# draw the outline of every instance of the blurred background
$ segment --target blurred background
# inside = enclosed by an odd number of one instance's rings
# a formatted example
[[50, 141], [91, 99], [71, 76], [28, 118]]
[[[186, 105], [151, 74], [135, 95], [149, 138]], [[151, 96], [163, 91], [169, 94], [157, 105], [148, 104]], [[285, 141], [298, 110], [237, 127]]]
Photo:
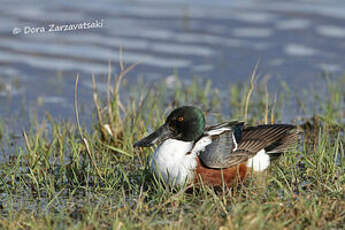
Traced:
[[[143, 78], [148, 84], [164, 78], [168, 84], [175, 79], [171, 76], [176, 74], [180, 80], [186, 83], [196, 76], [202, 79], [212, 79], [213, 86], [225, 91], [229, 84], [240, 81], [247, 82], [255, 65], [259, 61], [258, 72], [261, 76], [270, 75], [269, 89], [273, 91], [279, 89], [282, 80], [292, 87], [307, 88], [325, 73], [334, 77], [342, 75], [345, 65], [345, 0], [252, 0], [248, 1], [206, 0], [139, 0], [113, 1], [109, 0], [91, 1], [74, 1], [2, 0], [0, 11], [0, 117], [7, 122], [13, 120], [19, 132], [23, 129], [18, 125], [21, 118], [25, 121], [33, 109], [39, 114], [43, 111], [47, 111], [59, 119], [74, 119], [73, 108], [74, 83], [77, 72], [80, 74], [79, 99], [82, 105], [90, 105], [92, 91], [91, 74], [94, 73], [101, 91], [105, 89], [108, 61], [111, 61], [113, 73], [119, 73], [120, 46], [123, 50], [123, 60], [127, 65], [141, 62], [126, 78], [129, 84], [135, 84], [138, 78]], [[58, 31], [61, 25], [75, 25], [86, 23], [95, 27], [66, 31], [49, 32], [49, 28]]]

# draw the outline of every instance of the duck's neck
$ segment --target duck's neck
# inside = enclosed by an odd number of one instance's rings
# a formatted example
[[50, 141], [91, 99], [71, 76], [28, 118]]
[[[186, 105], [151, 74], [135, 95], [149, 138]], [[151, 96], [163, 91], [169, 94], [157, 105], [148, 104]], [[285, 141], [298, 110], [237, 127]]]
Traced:
[[165, 182], [171, 185], [175, 185], [177, 184], [182, 185], [189, 180], [193, 178], [193, 171], [196, 167], [197, 163], [195, 153], [189, 153], [193, 146], [194, 142], [192, 141], [188, 142], [174, 139], [168, 139], [162, 143], [158, 147], [154, 153], [152, 160], [152, 167], [157, 177], [161, 177]]

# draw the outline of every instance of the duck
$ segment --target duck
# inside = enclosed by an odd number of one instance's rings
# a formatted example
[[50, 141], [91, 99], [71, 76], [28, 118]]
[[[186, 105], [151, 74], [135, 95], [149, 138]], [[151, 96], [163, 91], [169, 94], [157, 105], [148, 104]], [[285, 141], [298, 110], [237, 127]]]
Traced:
[[206, 126], [205, 116], [199, 108], [194, 106], [182, 106], [173, 110], [168, 116], [164, 124], [156, 130], [133, 145], [134, 148], [145, 147], [150, 147], [159, 143], [151, 158], [151, 167], [155, 177], [163, 180], [166, 185], [173, 186], [181, 186], [187, 184], [207, 184], [211, 186], [220, 186], [225, 185], [230, 187], [256, 172], [262, 172], [267, 169], [272, 161], [278, 159], [280, 155], [289, 150], [292, 146], [296, 146], [298, 139], [298, 133], [296, 125], [286, 124], [266, 124], [255, 126], [245, 126], [244, 122], [238, 121], [233, 121], [225, 122], [211, 126]]

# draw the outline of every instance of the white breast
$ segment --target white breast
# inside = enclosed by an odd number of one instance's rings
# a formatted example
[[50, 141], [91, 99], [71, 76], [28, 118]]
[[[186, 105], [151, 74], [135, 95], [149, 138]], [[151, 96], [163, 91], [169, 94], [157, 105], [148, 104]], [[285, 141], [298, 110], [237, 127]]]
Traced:
[[182, 185], [187, 182], [193, 179], [193, 172], [197, 165], [196, 156], [195, 152], [188, 154], [191, 150], [193, 146], [193, 142], [187, 142], [173, 139], [169, 139], [160, 144], [153, 154], [151, 165], [157, 177], [161, 177], [167, 184], [174, 185]]

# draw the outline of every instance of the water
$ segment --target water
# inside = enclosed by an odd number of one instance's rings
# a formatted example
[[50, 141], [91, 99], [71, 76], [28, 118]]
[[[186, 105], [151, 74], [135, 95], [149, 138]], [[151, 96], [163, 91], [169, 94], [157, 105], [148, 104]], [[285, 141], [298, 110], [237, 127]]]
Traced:
[[[323, 70], [336, 76], [343, 72], [345, 65], [345, 2], [341, 0], [286, 1], [280, 0], [224, 1], [196, 0], [162, 1], [155, 0], [111, 1], [70, 1], [2, 0], [0, 11], [0, 115], [6, 120], [14, 116], [22, 117], [23, 112], [28, 115], [33, 109], [40, 114], [47, 110], [56, 118], [73, 119], [73, 95], [75, 75], [79, 72], [81, 82], [79, 90], [80, 103], [90, 104], [91, 96], [91, 73], [95, 73], [97, 80], [105, 84], [108, 61], [112, 62], [115, 73], [119, 73], [120, 46], [124, 50], [123, 59], [126, 65], [141, 62], [128, 76], [129, 82], [135, 84], [137, 77], [142, 77], [148, 82], [166, 78], [176, 70], [183, 81], [188, 81], [194, 76], [212, 79], [215, 87], [224, 90], [229, 83], [240, 81], [247, 81], [255, 65], [259, 61], [259, 73], [262, 75], [271, 74], [270, 88], [277, 88], [279, 80], [284, 80], [291, 86], [306, 87], [315, 82]], [[60, 32], [48, 32], [49, 28], [64, 25], [76, 25], [81, 23], [95, 23], [97, 28]], [[29, 118], [23, 118], [24, 123]]]

